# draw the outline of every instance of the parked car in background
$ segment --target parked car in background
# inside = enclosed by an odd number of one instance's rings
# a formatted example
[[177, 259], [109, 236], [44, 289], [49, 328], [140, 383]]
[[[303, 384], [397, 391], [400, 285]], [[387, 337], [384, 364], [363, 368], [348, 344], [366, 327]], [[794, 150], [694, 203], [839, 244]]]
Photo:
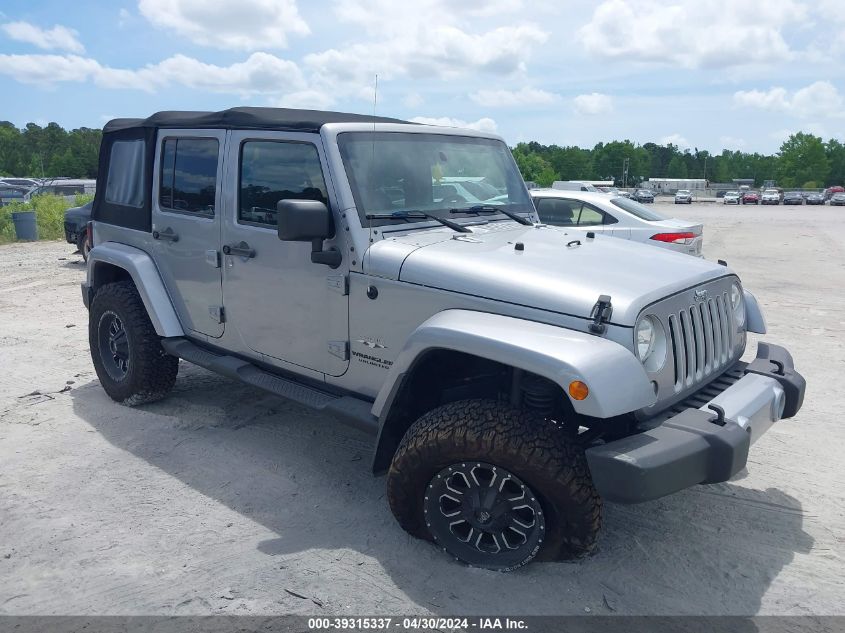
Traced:
[[792, 205], [796, 204], [801, 205], [804, 203], [804, 198], [801, 192], [792, 191], [785, 193], [782, 201], [784, 205]]
[[737, 191], [729, 191], [724, 194], [723, 199], [723, 204], [740, 204], [740, 193]]
[[840, 193], [835, 193], [831, 196], [830, 203], [831, 206], [845, 206], [845, 192], [838, 192]]
[[585, 191], [594, 192], [600, 192], [597, 188], [591, 184], [580, 181], [554, 181], [552, 185], [552, 189], [567, 190]]
[[762, 192], [761, 199], [761, 204], [766, 205], [772, 204], [776, 205], [780, 204], [781, 198], [781, 192], [775, 189], [768, 189]]
[[0, 187], [7, 185], [15, 187], [20, 187], [29, 190], [38, 186], [42, 183], [38, 180], [31, 178], [3, 177], [5, 178], [0, 179]]
[[93, 201], [79, 207], [74, 207], [65, 211], [64, 220], [64, 231], [67, 242], [76, 246], [78, 250], [82, 255], [86, 262], [90, 248], [90, 242], [87, 238], [88, 223], [91, 219]]
[[4, 206], [13, 202], [20, 201], [24, 199], [27, 189], [24, 188], [0, 183], [0, 207]]
[[537, 189], [530, 192], [539, 216], [543, 223], [609, 235], [656, 246], [696, 256], [701, 256], [703, 237], [703, 226], [697, 223], [667, 217], [633, 200], [619, 196], [610, 196], [601, 193], [583, 192], [566, 192], [550, 189]]
[[598, 190], [606, 194], [612, 195], [614, 196], [623, 195], [623, 192], [616, 187], [598, 187]]
[[830, 200], [836, 193], [845, 193], [845, 187], [839, 186], [831, 186], [824, 190], [824, 195], [826, 200]]
[[634, 200], [641, 203], [654, 203], [654, 194], [650, 190], [644, 189], [638, 189], [633, 193], [632, 198]]
[[809, 193], [806, 198], [806, 204], [811, 205], [824, 205], [825, 201], [824, 194], [822, 193]]
[[741, 202], [743, 205], [748, 204], [759, 204], [760, 200], [759, 194], [754, 191], [747, 191], [742, 195]]
[[47, 181], [27, 193], [26, 199], [28, 202], [33, 196], [44, 195], [55, 195], [64, 197], [68, 201], [73, 202], [76, 195], [93, 195], [96, 190], [96, 185], [97, 181], [92, 179], [76, 179], [58, 178], [53, 180]]
[[692, 204], [692, 195], [691, 191], [687, 190], [678, 190], [675, 194], [674, 200], [675, 204]]

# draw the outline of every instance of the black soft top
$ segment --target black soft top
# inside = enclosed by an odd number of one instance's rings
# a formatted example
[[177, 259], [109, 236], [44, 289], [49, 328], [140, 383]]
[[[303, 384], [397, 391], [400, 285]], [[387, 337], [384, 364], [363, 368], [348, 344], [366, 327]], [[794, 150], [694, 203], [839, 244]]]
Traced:
[[212, 129], [262, 129], [318, 133], [322, 126], [328, 123], [354, 122], [359, 123], [409, 123], [402, 120], [390, 118], [339, 112], [312, 110], [254, 107], [237, 107], [216, 112], [198, 111], [164, 111], [156, 113], [145, 119], [133, 119], [127, 118], [110, 120], [104, 127], [104, 133], [140, 128], [189, 128]]

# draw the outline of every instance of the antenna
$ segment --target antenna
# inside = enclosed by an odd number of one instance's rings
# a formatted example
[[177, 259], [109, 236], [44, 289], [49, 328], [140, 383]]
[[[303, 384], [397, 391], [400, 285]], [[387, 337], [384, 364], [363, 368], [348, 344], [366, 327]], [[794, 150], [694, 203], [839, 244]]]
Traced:
[[[367, 170], [368, 178], [372, 179], [374, 163], [375, 149], [376, 119], [378, 88], [378, 74], [376, 73], [374, 77], [373, 109], [372, 120], [371, 159], [369, 169]], [[367, 218], [368, 232], [368, 242], [366, 250], [362, 255], [362, 268], [365, 264], [364, 259], [373, 243], [372, 219]], [[372, 278], [368, 273], [367, 295], [370, 299], [374, 299], [378, 296], [378, 292], [372, 282]], [[371, 186], [374, 183], [366, 183]]]

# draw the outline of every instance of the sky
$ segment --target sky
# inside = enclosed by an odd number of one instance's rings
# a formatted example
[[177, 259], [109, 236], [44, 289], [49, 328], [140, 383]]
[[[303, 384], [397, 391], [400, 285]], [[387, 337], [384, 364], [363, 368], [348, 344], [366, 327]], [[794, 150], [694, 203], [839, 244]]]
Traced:
[[329, 109], [385, 116], [494, 131], [512, 145], [524, 141], [586, 147], [612, 140], [666, 143], [718, 153], [723, 149], [773, 153], [790, 134], [799, 130], [845, 141], [845, 9], [839, 0], [317, 0], [0, 0], [0, 118], [17, 124], [56, 122], [66, 128], [99, 127], [114, 117], [143, 117], [160, 110], [217, 110], [240, 105]]

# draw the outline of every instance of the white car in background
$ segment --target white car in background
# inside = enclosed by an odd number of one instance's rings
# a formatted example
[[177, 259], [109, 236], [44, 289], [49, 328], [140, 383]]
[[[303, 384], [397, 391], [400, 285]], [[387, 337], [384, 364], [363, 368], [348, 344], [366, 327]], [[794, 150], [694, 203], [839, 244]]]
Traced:
[[781, 195], [779, 191], [774, 189], [766, 189], [761, 195], [761, 204], [766, 205], [772, 204], [779, 205], [781, 200]]
[[723, 200], [723, 204], [733, 204], [740, 205], [740, 193], [737, 191], [730, 191], [724, 194]]
[[599, 233], [652, 245], [695, 256], [702, 257], [703, 225], [667, 217], [648, 207], [631, 199], [599, 193], [550, 189], [535, 189], [530, 192], [541, 221], [546, 224]]

